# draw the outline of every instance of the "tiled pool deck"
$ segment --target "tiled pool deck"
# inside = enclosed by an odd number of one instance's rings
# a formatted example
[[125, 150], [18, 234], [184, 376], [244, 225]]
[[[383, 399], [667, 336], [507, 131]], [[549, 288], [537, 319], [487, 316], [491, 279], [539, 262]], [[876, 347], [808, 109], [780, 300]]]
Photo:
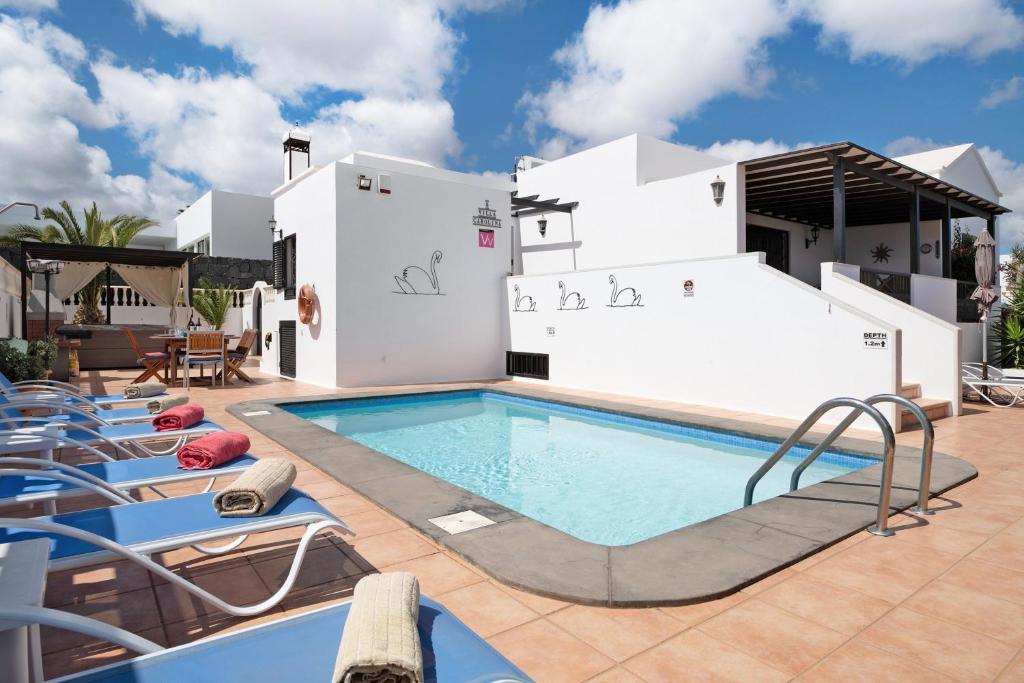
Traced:
[[[262, 378], [256, 386], [194, 387], [191, 393], [223, 427], [249, 432], [255, 454], [290, 457], [300, 468], [297, 484], [353, 527], [356, 537], [321, 539], [308, 556], [296, 588], [280, 607], [256, 619], [229, 618], [123, 562], [50, 575], [46, 604], [119, 625], [159, 643], [177, 644], [349, 598], [353, 584], [366, 572], [403, 569], [417, 573], [425, 593], [437, 599], [538, 681], [833, 680], [1022, 681], [1024, 672], [1024, 408], [998, 410], [969, 403], [966, 416], [936, 422], [936, 449], [965, 459], [979, 470], [978, 478], [932, 501], [936, 514], [925, 519], [903, 514], [892, 517], [897, 536], [882, 539], [863, 532], [724, 599], [680, 608], [618, 609], [573, 605], [521, 592], [490, 579], [439, 545], [225, 412], [225, 407], [236, 402], [324, 393], [319, 387]], [[282, 578], [297, 534], [274, 533], [252, 538], [236, 553], [216, 558], [201, 557], [190, 549], [155, 558], [237, 605], [266, 598]], [[100, 642], [43, 629], [44, 664], [48, 678], [125, 657], [124, 651]], [[791, 427], [791, 421], [694, 406], [605, 396], [649, 407]], [[94, 393], [108, 393], [128, 382], [128, 372], [87, 373], [82, 382]], [[921, 434], [913, 430], [898, 436], [898, 444], [916, 446]], [[201, 490], [202, 483], [167, 487], [177, 494]], [[566, 392], [598, 399], [597, 394]]]

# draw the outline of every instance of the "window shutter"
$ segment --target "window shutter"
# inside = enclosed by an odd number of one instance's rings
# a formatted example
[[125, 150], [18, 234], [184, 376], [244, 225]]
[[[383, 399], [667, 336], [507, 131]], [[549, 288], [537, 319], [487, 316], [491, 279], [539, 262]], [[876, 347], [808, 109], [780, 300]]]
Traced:
[[283, 289], [285, 286], [285, 247], [283, 239], [273, 242], [273, 285], [275, 289]]
[[279, 371], [282, 376], [294, 378], [296, 374], [296, 324], [294, 320], [279, 320], [278, 341]]

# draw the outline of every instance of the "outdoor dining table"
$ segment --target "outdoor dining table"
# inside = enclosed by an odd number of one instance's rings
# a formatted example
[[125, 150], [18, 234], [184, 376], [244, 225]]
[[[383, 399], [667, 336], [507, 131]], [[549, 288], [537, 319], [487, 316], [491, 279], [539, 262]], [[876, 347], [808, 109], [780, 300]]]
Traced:
[[[165, 379], [169, 386], [179, 386], [178, 374], [179, 356], [184, 356], [187, 340], [187, 335], [171, 334], [155, 334], [149, 338], [156, 340], [163, 341], [165, 350], [170, 356], [168, 367], [165, 371]], [[224, 333], [224, 338], [223, 358], [227, 358], [227, 341], [239, 339], [238, 335]], [[183, 370], [188, 373], [188, 367]]]

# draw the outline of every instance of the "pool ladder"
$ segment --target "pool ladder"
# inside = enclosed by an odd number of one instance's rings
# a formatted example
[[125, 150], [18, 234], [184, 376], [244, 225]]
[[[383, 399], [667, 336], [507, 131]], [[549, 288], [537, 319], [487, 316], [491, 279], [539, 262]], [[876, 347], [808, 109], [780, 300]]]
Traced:
[[882, 470], [876, 523], [866, 529], [870, 533], [882, 536], [890, 536], [895, 533], [888, 527], [895, 449], [895, 439], [892, 429], [884, 417], [873, 405], [880, 403], [893, 403], [910, 410], [921, 424], [924, 437], [923, 441], [918, 499], [918, 504], [910, 510], [916, 513], [926, 515], [934, 514], [928, 508], [933, 451], [934, 429], [931, 421], [921, 407], [907, 398], [894, 394], [879, 394], [863, 400], [844, 397], [831, 399], [820, 404], [780, 446], [750, 478], [745, 486], [744, 507], [752, 504], [754, 489], [759, 481], [797, 442], [824, 414], [837, 407], [852, 407], [851, 413], [832, 430], [803, 460], [793, 471], [790, 482], [790, 492], [798, 488], [801, 474], [863, 413], [874, 419], [882, 434], [883, 440]]

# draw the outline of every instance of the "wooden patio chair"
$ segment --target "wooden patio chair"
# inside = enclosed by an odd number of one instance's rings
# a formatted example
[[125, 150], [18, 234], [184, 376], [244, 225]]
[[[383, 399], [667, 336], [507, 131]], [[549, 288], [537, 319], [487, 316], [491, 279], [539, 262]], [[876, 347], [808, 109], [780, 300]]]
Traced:
[[[216, 382], [217, 365], [225, 366], [224, 331], [191, 331], [187, 333], [184, 361], [185, 376], [184, 385], [187, 390], [190, 385], [190, 370], [193, 365], [203, 366], [209, 364], [214, 365], [211, 381], [214, 386]], [[222, 385], [225, 385], [225, 375], [222, 371]]]
[[166, 376], [168, 362], [171, 357], [169, 353], [163, 352], [143, 352], [133, 332], [127, 328], [121, 328], [127, 338], [137, 358], [137, 364], [141, 365], [145, 367], [145, 371], [133, 380], [133, 383], [143, 383], [152, 377], [157, 377], [163, 370]]
[[234, 350], [229, 351], [225, 363], [226, 371], [227, 375], [236, 375], [242, 380], [249, 383], [254, 383], [253, 379], [244, 372], [242, 368], [252, 348], [257, 341], [257, 332], [253, 329], [249, 329], [244, 330]]

